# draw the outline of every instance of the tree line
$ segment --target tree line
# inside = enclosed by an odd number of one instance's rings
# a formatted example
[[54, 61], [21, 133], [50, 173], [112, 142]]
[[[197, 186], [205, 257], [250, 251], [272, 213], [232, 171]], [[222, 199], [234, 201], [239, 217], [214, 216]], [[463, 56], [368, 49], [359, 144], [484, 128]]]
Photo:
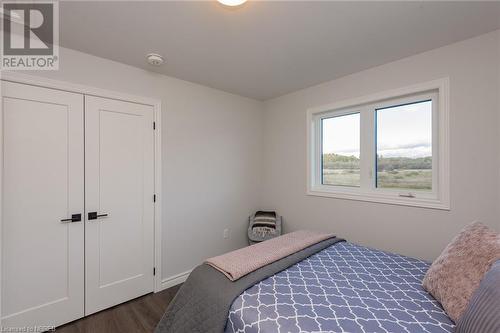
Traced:
[[[387, 171], [411, 169], [432, 169], [432, 156], [414, 158], [404, 157], [385, 157], [379, 154], [377, 157], [378, 163], [376, 168], [380, 171]], [[353, 155], [347, 156], [331, 153], [327, 154], [323, 154], [323, 168], [328, 169], [359, 169], [359, 158]]]

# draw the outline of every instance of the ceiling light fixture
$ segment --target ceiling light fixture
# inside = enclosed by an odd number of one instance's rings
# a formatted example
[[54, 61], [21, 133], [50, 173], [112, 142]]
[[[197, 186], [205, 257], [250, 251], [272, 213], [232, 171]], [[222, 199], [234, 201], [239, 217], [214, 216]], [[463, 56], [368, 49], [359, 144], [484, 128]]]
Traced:
[[146, 56], [147, 60], [148, 63], [154, 66], [159, 66], [163, 64], [164, 62], [164, 57], [159, 54], [153, 53], [151, 53]]
[[241, 5], [247, 1], [248, 0], [216, 0], [220, 3], [227, 6], [237, 6]]

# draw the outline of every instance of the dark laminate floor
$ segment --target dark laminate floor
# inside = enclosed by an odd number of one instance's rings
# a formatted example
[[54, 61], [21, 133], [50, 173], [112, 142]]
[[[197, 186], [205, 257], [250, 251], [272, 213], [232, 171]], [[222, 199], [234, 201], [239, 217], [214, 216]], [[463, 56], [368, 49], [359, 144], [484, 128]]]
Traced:
[[155, 294], [149, 294], [144, 296], [102, 311], [59, 327], [55, 331], [59, 333], [118, 333], [153, 332], [156, 325], [161, 318], [166, 308], [175, 295], [180, 285], [165, 290]]

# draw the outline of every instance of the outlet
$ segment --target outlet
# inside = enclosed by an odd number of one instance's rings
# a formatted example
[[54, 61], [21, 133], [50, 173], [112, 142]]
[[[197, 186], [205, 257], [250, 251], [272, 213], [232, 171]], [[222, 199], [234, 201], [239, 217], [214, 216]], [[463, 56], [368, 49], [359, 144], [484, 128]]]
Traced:
[[228, 239], [229, 238], [229, 234], [230, 230], [227, 228], [223, 230], [223, 237], [224, 239]]

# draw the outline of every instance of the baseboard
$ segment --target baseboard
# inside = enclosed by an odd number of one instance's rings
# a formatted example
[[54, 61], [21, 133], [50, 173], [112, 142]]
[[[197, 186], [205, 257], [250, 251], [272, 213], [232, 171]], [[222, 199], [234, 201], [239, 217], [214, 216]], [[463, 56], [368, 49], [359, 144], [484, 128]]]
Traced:
[[192, 271], [192, 269], [182, 273], [163, 279], [162, 278], [160, 290], [162, 290], [175, 286], [184, 282]]

